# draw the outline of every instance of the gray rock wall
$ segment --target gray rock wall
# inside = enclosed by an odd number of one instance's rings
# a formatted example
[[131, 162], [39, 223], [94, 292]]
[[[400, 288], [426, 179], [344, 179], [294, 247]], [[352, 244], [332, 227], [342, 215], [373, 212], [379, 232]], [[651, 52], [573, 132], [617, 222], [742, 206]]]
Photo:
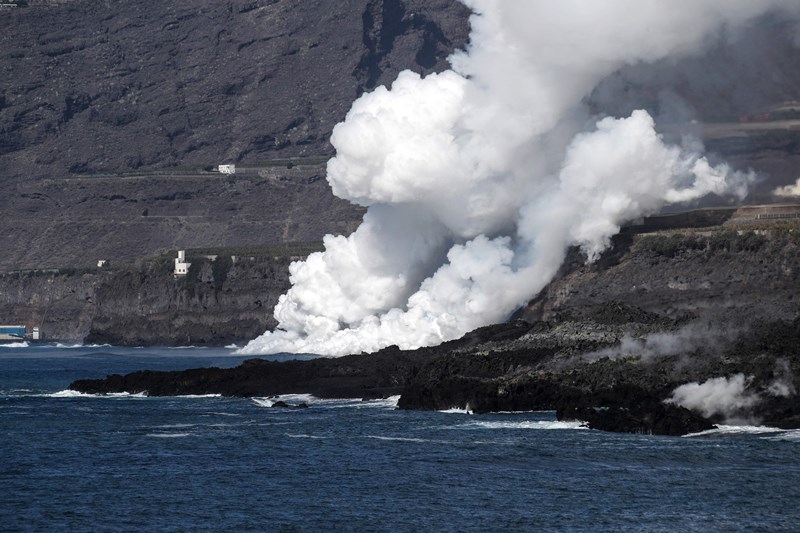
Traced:
[[194, 259], [188, 276], [175, 279], [172, 273], [172, 264], [167, 260], [152, 262], [136, 268], [123, 268], [107, 271], [7, 275], [0, 277], [0, 323], [28, 325], [29, 330], [38, 325], [49, 340], [138, 346], [145, 345], [223, 345], [251, 339], [276, 325], [271, 313], [279, 296], [287, 290], [289, 258], [258, 258], [241, 260], [232, 265], [229, 257], [219, 257], [216, 262]]

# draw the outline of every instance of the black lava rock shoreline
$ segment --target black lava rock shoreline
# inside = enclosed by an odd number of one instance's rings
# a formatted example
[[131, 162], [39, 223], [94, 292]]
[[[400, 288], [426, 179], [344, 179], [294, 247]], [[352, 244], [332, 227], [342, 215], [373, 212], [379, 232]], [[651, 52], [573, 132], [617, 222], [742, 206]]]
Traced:
[[382, 398], [400, 394], [399, 409], [440, 410], [460, 408], [475, 412], [555, 410], [559, 420], [583, 420], [591, 428], [608, 431], [663, 435], [681, 435], [706, 430], [726, 419], [721, 415], [704, 415], [667, 401], [679, 385], [739, 374], [748, 375], [747, 392], [762, 399], [736, 414], [738, 419], [784, 428], [800, 428], [800, 405], [795, 394], [768, 395], [775, 381], [790, 376], [787, 388], [796, 391], [793, 376], [800, 365], [795, 347], [800, 345], [800, 319], [754, 325], [719, 352], [697, 349], [690, 353], [648, 358], [615, 352], [624, 336], [675, 332], [684, 326], [685, 319], [670, 319], [612, 302], [554, 322], [513, 322], [482, 328], [440, 346], [404, 352], [393, 346], [375, 353], [304, 361], [270, 362], [254, 358], [233, 369], [206, 368], [171, 372], [145, 371], [71, 383], [70, 388], [84, 393], [99, 394], [126, 392], [162, 396], [196, 394], [218, 394], [237, 397], [262, 397], [305, 392], [320, 398]]

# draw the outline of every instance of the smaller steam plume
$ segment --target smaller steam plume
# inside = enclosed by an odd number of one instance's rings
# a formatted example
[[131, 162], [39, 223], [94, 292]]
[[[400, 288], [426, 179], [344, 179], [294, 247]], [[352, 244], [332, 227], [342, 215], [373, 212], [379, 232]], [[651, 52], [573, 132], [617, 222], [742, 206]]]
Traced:
[[682, 327], [676, 331], [668, 331], [651, 333], [641, 337], [634, 337], [630, 335], [623, 336], [618, 345], [585, 354], [579, 357], [583, 361], [595, 361], [606, 357], [613, 360], [623, 357], [638, 357], [645, 361], [656, 358], [684, 355], [700, 349], [707, 350], [713, 347], [718, 348], [728, 343], [731, 336], [729, 332], [712, 329], [710, 325], [702, 320]]
[[774, 195], [780, 197], [800, 197], [800, 179], [799, 177], [795, 184], [777, 188], [773, 192]]
[[690, 383], [680, 386], [674, 390], [672, 396], [666, 401], [698, 412], [705, 417], [722, 416], [727, 422], [734, 422], [747, 420], [746, 413], [762, 399], [756, 394], [746, 390], [753, 379], [740, 373], [729, 378], [723, 377], [713, 378], [701, 383]]
[[768, 396], [786, 398], [796, 395], [793, 376], [789, 363], [784, 359], [778, 359], [773, 370], [773, 380], [757, 390], [753, 383], [754, 378], [740, 373], [727, 378], [723, 377], [712, 378], [702, 383], [693, 382], [677, 387], [667, 401], [697, 412], [706, 417], [721, 417], [725, 422], [736, 424], [757, 422], [752, 415], [752, 410]]

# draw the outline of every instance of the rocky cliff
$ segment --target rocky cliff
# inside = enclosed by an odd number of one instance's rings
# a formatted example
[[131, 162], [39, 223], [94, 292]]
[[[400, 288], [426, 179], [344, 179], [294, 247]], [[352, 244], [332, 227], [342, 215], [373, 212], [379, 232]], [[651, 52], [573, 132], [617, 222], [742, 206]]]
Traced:
[[218, 254], [214, 260], [201, 253], [189, 252], [189, 259], [192, 264], [186, 276], [174, 277], [172, 256], [142, 261], [136, 266], [110, 267], [64, 271], [30, 271], [0, 276], [0, 314], [6, 323], [26, 324], [28, 328], [39, 327], [48, 340], [139, 346], [148, 345], [223, 345], [250, 340], [276, 325], [271, 312], [278, 299], [289, 287], [289, 263], [319, 246], [314, 244], [268, 250], [260, 249], [235, 256]]
[[444, 68], [450, 51], [465, 44], [467, 35], [467, 9], [453, 0], [349, 0], [337, 2], [282, 0], [245, 0], [178, 2], [153, 1], [112, 3], [95, 0], [71, 0], [62, 2], [29, 1], [30, 8], [5, 9], [0, 17], [0, 59], [4, 81], [0, 89], [0, 159], [5, 169], [2, 179], [44, 177], [209, 163], [253, 163], [278, 157], [329, 154], [328, 138], [334, 124], [342, 120], [353, 99], [364, 90], [392, 80], [400, 69], [411, 68], [422, 73]]
[[[2, 8], [0, 15], [0, 199], [0, 232], [3, 236], [0, 271], [89, 266], [99, 259], [126, 260], [181, 248], [267, 244], [289, 240], [317, 240], [327, 233], [348, 233], [358, 224], [362, 211], [332, 197], [325, 181], [324, 160], [331, 155], [330, 132], [360, 93], [391, 81], [405, 68], [424, 74], [445, 69], [449, 53], [468, 44], [468, 9], [456, 0], [349, 0], [341, 2], [266, 0], [104, 2], [99, 0], [29, 0], [27, 8]], [[706, 139], [710, 151], [742, 168], [754, 167], [763, 176], [754, 193], [767, 197], [773, 187], [795, 181], [798, 150], [797, 126], [782, 121], [747, 129], [737, 122], [741, 114], [772, 112], [775, 118], [797, 118], [799, 70], [792, 25], [767, 16], [734, 35], [723, 34], [710, 39], [706, 50], [680, 61], [624, 67], [586, 97], [592, 113], [626, 115], [636, 106], [650, 110], [664, 134], [677, 141], [687, 132]], [[235, 163], [244, 170], [231, 179], [202, 170], [221, 163]], [[713, 132], [702, 129], [693, 120], [714, 122]]]
[[130, 175], [99, 175], [44, 179], [17, 184], [16, 195], [0, 195], [0, 230], [4, 235], [0, 270], [90, 267], [101, 259], [130, 264], [140, 257], [160, 254], [170, 250], [207, 247], [254, 246], [278, 242], [320, 240], [327, 232], [348, 233], [358, 225], [362, 210], [332, 196], [324, 179], [324, 165], [307, 163], [293, 164], [291, 169], [284, 165], [245, 168], [232, 177], [213, 172], [149, 173]]
[[[319, 239], [327, 233], [350, 233], [363, 211], [333, 197], [324, 179], [331, 130], [361, 92], [392, 81], [400, 70], [410, 68], [422, 74], [445, 68], [447, 55], [467, 42], [467, 9], [455, 0], [351, 0], [340, 2], [276, 0], [102, 2], [98, 0], [30, 1], [28, 8], [4, 8], [0, 13], [0, 177], [4, 192], [0, 197], [0, 233], [4, 234], [0, 270], [89, 266], [99, 259], [131, 259], [179, 248], [252, 245]], [[201, 171], [221, 163], [235, 163], [241, 169], [233, 179]]]
[[[479, 329], [455, 341], [410, 352], [389, 348], [372, 355], [280, 364], [253, 360], [234, 370], [205, 369], [180, 373], [142, 373], [76, 382], [71, 387], [86, 392], [146, 392], [156, 395], [213, 393], [258, 396], [302, 392], [328, 397], [401, 394], [400, 409], [464, 409], [477, 412], [555, 409], [560, 419], [580, 419], [597, 429], [675, 435], [707, 429], [716, 423], [734, 420], [792, 428], [800, 427], [799, 356], [796, 348], [800, 338], [800, 302], [796, 300], [800, 262], [800, 226], [795, 218], [760, 220], [729, 209], [724, 224], [711, 227], [674, 227], [683, 217], [646, 221], [656, 232], [639, 233], [630, 230], [619, 237], [613, 249], [593, 265], [582, 264], [576, 254], [553, 283], [512, 322]], [[696, 213], [687, 220], [704, 220]]]

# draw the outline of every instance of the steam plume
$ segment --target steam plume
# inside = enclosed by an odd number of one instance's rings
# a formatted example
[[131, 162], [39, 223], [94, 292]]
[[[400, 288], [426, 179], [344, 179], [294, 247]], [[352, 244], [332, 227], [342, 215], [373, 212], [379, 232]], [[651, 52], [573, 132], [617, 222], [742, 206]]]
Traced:
[[401, 73], [390, 90], [382, 87], [360, 98], [331, 136], [338, 155], [328, 163], [328, 181], [336, 195], [369, 208], [361, 226], [351, 236], [325, 237], [325, 250], [291, 266], [292, 288], [274, 309], [281, 329], [250, 342], [244, 353], [305, 352], [333, 355], [377, 350], [393, 343], [407, 349], [455, 338], [474, 328], [502, 320], [543, 288], [553, 278], [569, 245], [579, 245], [591, 261], [601, 253], [624, 222], [657, 211], [666, 204], [691, 201], [709, 193], [743, 196], [753, 176], [710, 164], [700, 153], [663, 143], [648, 112], [636, 111], [628, 117], [590, 120], [581, 102], [599, 81], [626, 64], [651, 61], [700, 49], [709, 34], [724, 26], [732, 29], [771, 8], [800, 9], [790, 0], [609, 0], [597, 3], [575, 0], [463, 0], [474, 12], [470, 48], [451, 57], [452, 70], [422, 78], [410, 72]]
[[798, 178], [795, 184], [789, 185], [782, 187], [776, 188], [773, 192], [774, 195], [781, 197], [800, 197], [800, 178]]
[[729, 378], [722, 377], [710, 379], [701, 384], [695, 382], [686, 384], [676, 388], [668, 402], [677, 404], [686, 408], [696, 410], [706, 417], [721, 415], [728, 421], [735, 420], [748, 410], [761, 401], [759, 396], [746, 390], [753, 377], [747, 378], [742, 374], [737, 374]]

